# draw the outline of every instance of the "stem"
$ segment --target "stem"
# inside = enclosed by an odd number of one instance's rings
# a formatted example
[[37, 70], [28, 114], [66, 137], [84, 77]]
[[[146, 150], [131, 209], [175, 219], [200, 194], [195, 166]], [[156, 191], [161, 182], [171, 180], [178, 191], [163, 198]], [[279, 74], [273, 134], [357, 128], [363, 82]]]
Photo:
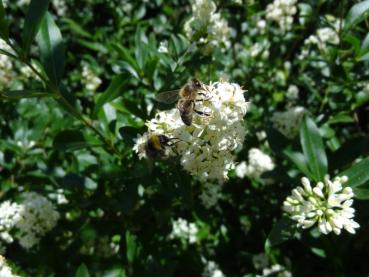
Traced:
[[45, 84], [48, 89], [52, 92], [54, 99], [59, 100], [58, 102], [60, 105], [60, 102], [66, 107], [73, 116], [82, 122], [85, 126], [89, 128], [98, 136], [99, 140], [103, 143], [104, 147], [103, 148], [109, 153], [115, 155], [119, 159], [123, 158], [122, 157], [118, 150], [117, 150], [112, 142], [108, 141], [102, 133], [98, 129], [94, 127], [90, 119], [86, 117], [82, 114], [72, 105], [67, 101], [61, 93], [59, 88], [56, 87], [51, 84], [48, 79], [43, 76], [32, 64], [29, 58], [21, 52], [12, 44], [9, 39], [8, 44], [16, 54], [20, 61], [29, 67], [35, 75], [39, 77]]

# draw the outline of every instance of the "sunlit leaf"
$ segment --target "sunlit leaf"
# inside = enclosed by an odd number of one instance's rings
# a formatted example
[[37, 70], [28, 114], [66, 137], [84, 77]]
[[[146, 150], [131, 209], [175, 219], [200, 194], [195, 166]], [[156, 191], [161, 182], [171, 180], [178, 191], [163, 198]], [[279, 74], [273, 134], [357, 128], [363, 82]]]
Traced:
[[349, 30], [350, 29], [368, 17], [369, 7], [369, 0], [367, 0], [358, 3], [352, 6], [347, 15], [345, 19], [345, 23], [344, 26], [345, 30]]
[[42, 22], [40, 30], [37, 36], [37, 40], [40, 50], [42, 60], [46, 73], [50, 79], [52, 83], [58, 86], [64, 71], [65, 61], [65, 51], [61, 33], [59, 29], [56, 25], [51, 15], [48, 12]]
[[366, 158], [355, 164], [348, 169], [338, 175], [343, 176], [347, 176], [349, 180], [348, 181], [345, 185], [345, 186], [354, 187], [362, 186], [368, 183], [369, 179], [369, 157], [366, 157]]
[[324, 146], [323, 141], [320, 135], [319, 130], [317, 126], [313, 120], [309, 117], [305, 116], [303, 120], [302, 125], [300, 131], [300, 139], [304, 155], [306, 159], [309, 170], [314, 180], [317, 181], [323, 180], [328, 171], [328, 164]]
[[27, 54], [29, 51], [32, 43], [35, 37], [38, 32], [41, 25], [43, 19], [47, 12], [50, 0], [32, 0], [29, 6], [28, 10], [24, 24], [22, 36], [23, 45], [23, 49]]

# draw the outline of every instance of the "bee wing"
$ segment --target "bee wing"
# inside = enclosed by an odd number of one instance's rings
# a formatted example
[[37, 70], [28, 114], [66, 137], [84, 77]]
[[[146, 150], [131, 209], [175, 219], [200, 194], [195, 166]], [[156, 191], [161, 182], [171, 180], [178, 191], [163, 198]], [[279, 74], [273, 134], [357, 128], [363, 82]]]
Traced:
[[156, 95], [155, 94], [156, 101], [164, 103], [169, 104], [173, 103], [179, 99], [179, 90], [171, 90], [173, 91], [168, 91], [162, 92]]

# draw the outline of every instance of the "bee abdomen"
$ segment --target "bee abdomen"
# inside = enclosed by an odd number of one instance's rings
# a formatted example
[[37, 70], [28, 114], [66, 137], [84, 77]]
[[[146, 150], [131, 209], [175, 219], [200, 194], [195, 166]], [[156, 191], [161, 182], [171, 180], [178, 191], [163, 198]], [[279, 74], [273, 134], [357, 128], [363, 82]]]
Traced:
[[192, 123], [192, 113], [185, 112], [181, 112], [180, 115], [183, 122], [184, 123], [188, 126], [190, 126]]

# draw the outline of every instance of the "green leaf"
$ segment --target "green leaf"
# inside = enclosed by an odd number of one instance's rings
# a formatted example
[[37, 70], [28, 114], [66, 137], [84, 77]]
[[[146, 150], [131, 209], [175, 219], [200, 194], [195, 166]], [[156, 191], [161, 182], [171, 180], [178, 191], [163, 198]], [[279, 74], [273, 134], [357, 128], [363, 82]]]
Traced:
[[64, 71], [65, 61], [65, 51], [61, 33], [51, 15], [48, 12], [42, 22], [40, 30], [37, 36], [37, 41], [40, 48], [41, 58], [47, 75], [52, 83], [58, 86], [61, 78]]
[[83, 148], [87, 146], [87, 144], [83, 135], [81, 131], [75, 130], [66, 130], [61, 132], [54, 138], [53, 147], [60, 151], [73, 150]]
[[0, 48], [0, 53], [1, 55], [5, 55], [14, 59], [18, 59], [18, 57], [11, 53], [5, 50], [1, 49]]
[[355, 198], [361, 200], [368, 200], [369, 198], [369, 188], [354, 187], [353, 189], [354, 195]]
[[369, 32], [364, 39], [361, 45], [359, 53], [359, 59], [362, 60], [367, 60], [369, 57], [368, 52], [369, 54]]
[[85, 264], [81, 264], [78, 268], [76, 272], [75, 277], [89, 277], [90, 275], [88, 270]]
[[23, 49], [27, 55], [28, 51], [29, 52], [31, 45], [41, 25], [43, 19], [47, 12], [50, 0], [32, 0], [29, 6], [27, 14], [25, 19], [23, 31], [22, 36], [23, 45]]
[[6, 18], [5, 10], [3, 5], [2, 0], [0, 0], [0, 36], [3, 40], [8, 41], [9, 37], [9, 29], [8, 22]]
[[36, 91], [24, 90], [17, 90], [15, 91], [8, 91], [0, 92], [0, 99], [2, 98], [15, 100], [24, 98], [28, 98], [47, 97], [51, 95], [45, 92]]
[[96, 115], [103, 105], [114, 100], [122, 94], [122, 89], [126, 84], [128, 82], [128, 78], [127, 74], [122, 74], [113, 78], [108, 88], [97, 98], [96, 103], [94, 110], [94, 114]]
[[369, 6], [369, 0], [367, 0], [356, 4], [350, 9], [346, 17], [344, 27], [346, 31], [350, 29], [362, 21], [368, 16]]
[[300, 130], [300, 139], [303, 151], [311, 176], [315, 181], [319, 181], [323, 180], [328, 171], [328, 166], [327, 159], [324, 147], [323, 141], [319, 133], [319, 129], [313, 120], [309, 117], [305, 116], [302, 123]]
[[128, 231], [126, 231], [126, 239], [127, 253], [126, 251], [127, 260], [131, 263], [133, 262], [136, 256], [137, 250], [136, 236], [132, 234]]
[[122, 137], [125, 144], [130, 147], [134, 145], [134, 140], [136, 139], [139, 132], [139, 129], [129, 126], [124, 126], [119, 129], [119, 132]]
[[348, 181], [345, 185], [353, 188], [356, 187], [361, 186], [368, 182], [369, 180], [369, 157], [366, 157], [366, 158], [355, 164], [348, 169], [338, 175], [342, 176], [346, 176], [348, 177]]
[[296, 229], [296, 223], [288, 217], [284, 217], [278, 221], [273, 227], [265, 243], [265, 249], [269, 249], [269, 248], [280, 244], [295, 237]]
[[80, 36], [83, 37], [90, 39], [91, 39], [94, 37], [84, 29], [83, 28], [83, 27], [73, 20], [69, 18], [63, 18], [62, 21], [67, 24], [71, 31]]
[[291, 150], [285, 150], [284, 153], [300, 170], [301, 172], [305, 174], [305, 176], [310, 177], [311, 179], [311, 174], [308, 168], [308, 166], [305, 157], [302, 153], [290, 151]]

